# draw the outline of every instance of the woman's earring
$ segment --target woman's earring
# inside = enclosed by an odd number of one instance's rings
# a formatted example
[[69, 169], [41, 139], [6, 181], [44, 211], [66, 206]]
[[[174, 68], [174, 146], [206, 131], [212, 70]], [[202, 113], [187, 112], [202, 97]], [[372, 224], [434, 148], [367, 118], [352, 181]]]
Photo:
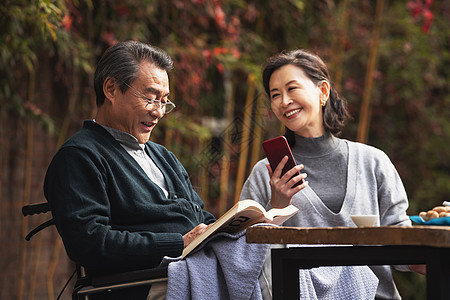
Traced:
[[328, 101], [323, 98], [325, 97], [321, 97], [321, 98], [320, 102], [321, 106], [325, 106], [327, 102]]

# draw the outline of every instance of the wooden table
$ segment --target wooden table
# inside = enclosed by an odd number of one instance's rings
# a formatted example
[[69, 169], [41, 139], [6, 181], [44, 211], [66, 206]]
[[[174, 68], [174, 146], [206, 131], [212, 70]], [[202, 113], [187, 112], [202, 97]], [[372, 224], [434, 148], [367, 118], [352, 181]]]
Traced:
[[450, 227], [442, 226], [424, 226], [402, 227], [398, 226], [360, 227], [307, 228], [291, 227], [256, 226], [247, 229], [246, 238], [248, 243], [293, 244], [310, 244], [319, 246], [272, 249], [272, 275], [273, 295], [274, 299], [298, 299], [299, 291], [299, 275], [298, 270], [322, 266], [380, 265], [394, 265], [427, 264], [427, 299], [450, 299]]

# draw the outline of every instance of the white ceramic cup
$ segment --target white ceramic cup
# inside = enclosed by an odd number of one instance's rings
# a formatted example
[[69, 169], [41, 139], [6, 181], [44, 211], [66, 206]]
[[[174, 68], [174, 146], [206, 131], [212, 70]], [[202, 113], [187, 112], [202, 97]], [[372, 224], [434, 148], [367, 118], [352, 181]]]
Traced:
[[378, 219], [378, 215], [351, 215], [351, 218], [354, 223], [359, 227], [368, 226], [374, 226], [376, 222]]

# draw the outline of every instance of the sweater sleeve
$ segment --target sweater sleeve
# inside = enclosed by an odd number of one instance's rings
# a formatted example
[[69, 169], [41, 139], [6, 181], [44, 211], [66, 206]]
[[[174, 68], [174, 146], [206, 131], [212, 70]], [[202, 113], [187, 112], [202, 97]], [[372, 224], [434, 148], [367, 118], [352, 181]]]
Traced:
[[[411, 226], [411, 221], [406, 213], [409, 203], [407, 198], [407, 194], [401, 179], [395, 167], [389, 158], [384, 152], [380, 151], [380, 156], [379, 167], [375, 170], [378, 189], [377, 193], [378, 193], [380, 216], [380, 224], [383, 225]], [[411, 271], [409, 265], [394, 265], [393, 267], [397, 270], [402, 272]]]
[[200, 207], [203, 218], [202, 222], [208, 225], [209, 224], [213, 223], [217, 220], [216, 219], [213, 214], [212, 214], [204, 209], [205, 204], [193, 187], [188, 173], [184, 167], [181, 163], [171, 151], [170, 154], [172, 158], [176, 163], [177, 164], [177, 168], [181, 174], [182, 178], [183, 178], [184, 184], [183, 184], [186, 189], [186, 191], [190, 196], [190, 200], [195, 203]]
[[385, 153], [380, 151], [379, 160], [378, 165], [375, 170], [377, 185], [378, 202], [380, 213], [380, 221], [381, 225], [388, 225], [411, 226], [411, 222], [406, 213], [409, 204], [408, 201], [407, 194], [401, 179], [395, 167]]
[[[72, 147], [66, 147], [59, 150], [48, 169], [44, 185], [44, 193], [50, 204], [56, 225], [65, 245], [67, 253], [71, 259], [89, 269], [129, 269], [153, 267], [159, 263], [164, 255], [176, 257], [182, 254], [183, 246], [183, 238], [181, 233], [173, 233], [167, 232], [157, 233], [149, 231], [131, 231], [115, 229], [111, 223], [111, 213], [112, 209], [107, 190], [111, 180], [106, 174], [112, 171], [107, 169], [108, 164], [83, 149]], [[119, 181], [123, 178], [112, 178]]]
[[269, 182], [270, 180], [269, 174], [266, 165], [269, 161], [267, 159], [263, 159], [256, 163], [251, 172], [249, 176], [245, 182], [241, 191], [240, 200], [251, 199], [256, 201], [260, 203], [267, 210], [271, 209], [272, 207], [270, 203], [271, 197], [271, 191]]

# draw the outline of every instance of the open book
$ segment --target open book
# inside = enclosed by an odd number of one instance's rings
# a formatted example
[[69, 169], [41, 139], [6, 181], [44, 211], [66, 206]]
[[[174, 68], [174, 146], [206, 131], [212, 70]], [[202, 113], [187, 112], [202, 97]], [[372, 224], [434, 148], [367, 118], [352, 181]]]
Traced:
[[269, 223], [277, 225], [281, 224], [292, 216], [297, 213], [298, 209], [293, 204], [281, 209], [273, 208], [268, 211], [265, 210], [263, 206], [254, 200], [249, 199], [237, 202], [236, 204], [214, 223], [209, 226], [207, 230], [190, 243], [183, 251], [182, 258], [186, 256], [206, 239], [213, 234], [221, 232], [236, 233], [245, 229], [248, 227], [257, 223]]

